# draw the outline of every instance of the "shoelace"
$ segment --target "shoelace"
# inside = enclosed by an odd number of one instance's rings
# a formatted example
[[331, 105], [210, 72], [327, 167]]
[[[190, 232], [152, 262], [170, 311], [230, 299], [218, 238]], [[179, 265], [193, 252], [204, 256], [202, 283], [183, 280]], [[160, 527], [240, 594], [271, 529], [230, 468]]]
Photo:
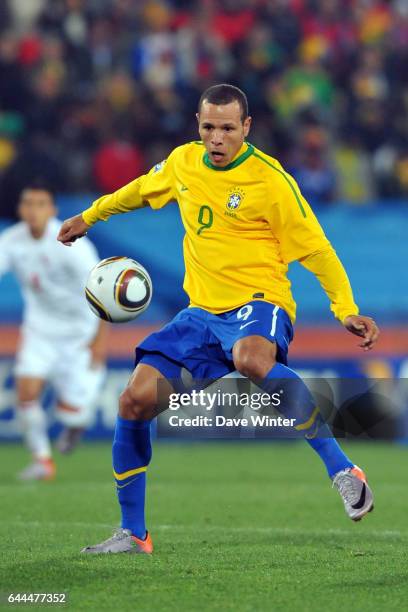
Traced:
[[355, 480], [353, 476], [349, 473], [345, 473], [337, 476], [333, 482], [333, 486], [336, 486], [340, 493], [347, 503], [352, 503], [355, 499], [358, 493], [357, 489], [355, 485]]
[[122, 528], [116, 528], [113, 533], [113, 535], [104, 542], [104, 544], [113, 541], [119, 541], [129, 536], [128, 532]]

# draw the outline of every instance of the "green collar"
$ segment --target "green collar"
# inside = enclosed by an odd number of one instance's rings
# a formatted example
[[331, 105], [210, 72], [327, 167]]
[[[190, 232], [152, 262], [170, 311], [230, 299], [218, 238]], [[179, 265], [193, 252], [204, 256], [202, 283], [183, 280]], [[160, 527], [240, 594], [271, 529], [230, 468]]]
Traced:
[[204, 164], [208, 167], [214, 170], [219, 171], [226, 171], [234, 168], [238, 166], [243, 163], [246, 159], [252, 155], [254, 151], [254, 146], [248, 143], [248, 147], [246, 151], [244, 151], [241, 155], [224, 167], [220, 167], [213, 165], [209, 158], [207, 151], [203, 157]]

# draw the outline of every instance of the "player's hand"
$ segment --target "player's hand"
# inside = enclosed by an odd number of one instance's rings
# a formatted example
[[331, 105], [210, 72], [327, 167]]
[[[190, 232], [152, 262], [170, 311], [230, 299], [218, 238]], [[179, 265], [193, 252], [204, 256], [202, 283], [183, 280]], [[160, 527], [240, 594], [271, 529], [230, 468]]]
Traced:
[[58, 235], [57, 240], [61, 242], [67, 246], [71, 246], [74, 241], [86, 235], [90, 227], [83, 219], [81, 213], [64, 221], [61, 227]]
[[345, 318], [343, 324], [347, 330], [363, 339], [364, 340], [358, 345], [366, 351], [371, 350], [378, 339], [379, 335], [379, 330], [375, 322], [371, 317], [359, 315], [350, 315]]
[[106, 361], [107, 354], [108, 336], [109, 331], [107, 325], [104, 321], [100, 321], [99, 327], [97, 332], [95, 336], [91, 342], [90, 341], [89, 347], [91, 354], [91, 363], [93, 367], [97, 368], [104, 365]]

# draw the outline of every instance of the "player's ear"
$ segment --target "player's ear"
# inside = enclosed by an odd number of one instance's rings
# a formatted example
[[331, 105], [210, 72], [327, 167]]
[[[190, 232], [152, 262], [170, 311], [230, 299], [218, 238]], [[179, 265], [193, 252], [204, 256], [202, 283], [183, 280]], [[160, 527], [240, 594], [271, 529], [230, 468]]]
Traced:
[[198, 125], [200, 121], [199, 114], [197, 111], [196, 116], [197, 119]]
[[252, 119], [253, 118], [249, 116], [247, 117], [246, 117], [243, 123], [244, 135], [246, 138], [250, 130]]

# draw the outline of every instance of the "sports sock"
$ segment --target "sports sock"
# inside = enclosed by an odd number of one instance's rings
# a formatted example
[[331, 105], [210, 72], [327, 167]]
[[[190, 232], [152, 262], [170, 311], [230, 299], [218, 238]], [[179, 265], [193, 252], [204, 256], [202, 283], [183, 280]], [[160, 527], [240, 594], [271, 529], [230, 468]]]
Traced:
[[150, 421], [127, 420], [119, 416], [117, 418], [113, 445], [112, 450], [114, 475], [116, 482], [118, 500], [121, 507], [122, 520], [121, 524], [122, 528], [128, 529], [137, 537], [142, 539], [146, 536], [145, 517], [145, 504], [146, 470], [151, 458], [152, 452], [150, 438]]
[[19, 404], [17, 412], [21, 432], [28, 448], [36, 459], [43, 460], [51, 458], [51, 447], [47, 429], [47, 420], [45, 412], [38, 401], [32, 401], [28, 402], [23, 402]]
[[[282, 401], [279, 410], [287, 417], [296, 419], [295, 428], [304, 435], [307, 442], [317, 453], [324, 463], [330, 479], [339, 471], [354, 465], [343, 451], [334, 437], [329, 427], [325, 422], [308, 388], [299, 376], [288, 367], [280, 363], [276, 363], [266, 376], [267, 381], [261, 386], [267, 389], [269, 393], [277, 389], [276, 383], [279, 383], [279, 388], [283, 388], [287, 398]], [[273, 383], [273, 389], [269, 386]]]

